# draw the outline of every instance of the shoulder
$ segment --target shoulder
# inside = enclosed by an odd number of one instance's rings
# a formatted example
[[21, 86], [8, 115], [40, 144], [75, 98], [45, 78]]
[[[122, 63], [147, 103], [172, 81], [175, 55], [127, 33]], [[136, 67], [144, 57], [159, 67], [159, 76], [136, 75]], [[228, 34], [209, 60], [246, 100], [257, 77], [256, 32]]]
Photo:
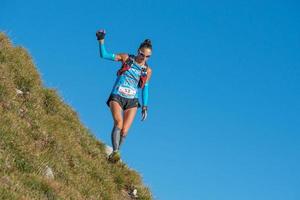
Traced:
[[148, 64], [147, 66], [147, 73], [150, 74], [152, 73], [152, 69]]
[[124, 62], [129, 58], [129, 54], [125, 53], [118, 53], [120, 54], [116, 54], [116, 60], [119, 61]]
[[147, 83], [149, 81], [152, 75], [152, 70], [150, 66], [148, 66], [147, 69]]

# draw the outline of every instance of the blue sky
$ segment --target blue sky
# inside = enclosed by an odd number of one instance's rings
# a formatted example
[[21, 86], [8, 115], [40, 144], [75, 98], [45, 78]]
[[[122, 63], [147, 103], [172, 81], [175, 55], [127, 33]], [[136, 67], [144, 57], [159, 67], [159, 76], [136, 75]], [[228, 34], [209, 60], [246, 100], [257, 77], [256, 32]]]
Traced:
[[138, 113], [122, 151], [123, 159], [133, 168], [140, 172], [145, 182], [151, 189], [156, 199], [165, 200], [199, 199], [212, 200], [300, 200], [300, 103], [300, 2], [293, 0], [239, 1], [235, 0], [227, 1], [133, 1], [42, 1], [34, 0], [30, 1], [2, 0], [0, 10], [0, 29], [8, 34], [15, 44], [25, 46], [30, 52], [41, 74], [46, 86], [56, 88], [64, 100], [76, 110], [84, 124], [103, 142], [110, 144], [110, 134], [113, 124], [109, 109], [105, 104], [116, 77], [116, 70], [120, 67], [119, 63], [100, 59], [95, 34], [96, 29], [103, 28], [107, 30], [106, 45], [108, 51], [114, 53], [122, 52], [135, 53], [140, 43], [147, 37], [153, 41], [153, 57], [148, 61], [154, 72], [150, 83], [149, 114], [146, 122], [140, 122], [141, 115]]

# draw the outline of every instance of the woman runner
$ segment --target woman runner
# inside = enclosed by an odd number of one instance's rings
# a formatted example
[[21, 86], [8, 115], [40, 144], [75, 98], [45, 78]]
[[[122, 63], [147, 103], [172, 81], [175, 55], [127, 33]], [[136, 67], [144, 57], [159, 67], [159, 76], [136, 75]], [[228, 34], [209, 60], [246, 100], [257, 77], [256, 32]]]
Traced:
[[100, 57], [106, 59], [114, 61], [118, 61], [122, 63], [122, 65], [117, 74], [118, 75], [110, 95], [107, 101], [107, 104], [110, 108], [114, 122], [114, 126], [112, 130], [111, 136], [113, 151], [109, 157], [109, 161], [116, 162], [120, 160], [120, 147], [128, 133], [128, 132], [136, 114], [137, 110], [140, 106], [138, 95], [138, 89], [142, 88], [142, 122], [147, 118], [148, 102], [149, 79], [151, 78], [152, 71], [147, 62], [152, 53], [152, 45], [150, 40], [146, 39], [139, 47], [136, 55], [130, 55], [126, 53], [121, 53], [115, 54], [107, 52], [104, 43], [104, 39], [106, 34], [105, 30], [100, 30], [96, 32], [96, 36], [99, 43]]

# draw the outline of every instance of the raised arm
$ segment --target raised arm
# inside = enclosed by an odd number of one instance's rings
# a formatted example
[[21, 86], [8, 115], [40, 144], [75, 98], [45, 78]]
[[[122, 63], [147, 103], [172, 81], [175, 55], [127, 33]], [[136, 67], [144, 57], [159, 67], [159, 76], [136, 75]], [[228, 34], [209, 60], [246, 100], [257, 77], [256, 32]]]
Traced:
[[105, 38], [104, 40], [106, 34], [105, 30], [100, 30], [96, 32], [96, 36], [98, 41], [99, 41], [99, 47], [100, 57], [108, 60], [117, 61], [124, 61], [128, 58], [128, 54], [120, 53], [121, 54], [116, 54], [107, 52], [104, 42]]

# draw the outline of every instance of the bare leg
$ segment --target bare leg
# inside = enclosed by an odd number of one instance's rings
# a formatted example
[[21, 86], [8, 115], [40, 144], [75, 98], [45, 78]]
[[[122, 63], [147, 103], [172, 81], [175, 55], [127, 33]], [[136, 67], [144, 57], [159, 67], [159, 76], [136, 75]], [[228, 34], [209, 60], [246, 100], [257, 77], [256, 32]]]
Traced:
[[119, 147], [120, 147], [126, 136], [127, 135], [133, 121], [137, 111], [137, 107], [133, 107], [135, 108], [131, 108], [124, 111], [124, 115], [123, 120], [124, 118], [123, 126], [121, 132], [121, 139], [120, 137]]
[[122, 109], [118, 103], [114, 101], [110, 101], [110, 107], [111, 111], [114, 121], [114, 126], [111, 134], [111, 138], [113, 149], [113, 151], [115, 151], [119, 150], [119, 144], [121, 136], [120, 133], [123, 126], [123, 118], [121, 112], [122, 114]]
[[120, 129], [122, 129], [123, 125], [122, 109], [118, 102], [111, 100], [113, 101], [109, 101], [111, 102], [109, 103], [112, 115], [114, 121], [114, 125], [118, 127]]

